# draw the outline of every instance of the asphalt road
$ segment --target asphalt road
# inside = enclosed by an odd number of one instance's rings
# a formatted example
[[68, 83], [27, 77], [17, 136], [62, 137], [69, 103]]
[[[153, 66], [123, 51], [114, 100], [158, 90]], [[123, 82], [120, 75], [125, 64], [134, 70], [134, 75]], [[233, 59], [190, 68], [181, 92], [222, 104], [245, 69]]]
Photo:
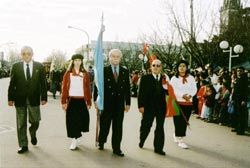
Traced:
[[174, 130], [172, 118], [167, 118], [165, 122], [165, 143], [164, 150], [167, 156], [161, 156], [154, 153], [153, 145], [154, 125], [146, 142], [143, 149], [138, 148], [139, 139], [140, 115], [137, 109], [137, 98], [132, 98], [131, 110], [125, 115], [123, 133], [122, 149], [125, 154], [123, 158], [113, 155], [109, 136], [108, 142], [105, 146], [105, 150], [99, 151], [95, 146], [95, 128], [96, 116], [95, 109], [92, 107], [90, 111], [90, 132], [83, 134], [76, 151], [69, 150], [71, 139], [67, 138], [65, 122], [65, 115], [60, 106], [60, 96], [58, 92], [55, 100], [50, 93], [47, 105], [41, 107], [42, 119], [37, 135], [38, 141], [37, 147], [29, 144], [29, 152], [21, 155], [17, 153], [18, 147], [16, 129], [15, 108], [7, 106], [7, 91], [9, 78], [0, 79], [0, 168], [107, 168], [190, 168], [250, 168], [250, 135], [239, 136], [231, 132], [231, 128], [210, 123], [206, 123], [194, 117], [190, 118], [191, 130], [187, 130], [187, 136], [184, 141], [189, 145], [189, 149], [182, 149], [173, 142], [172, 135]]

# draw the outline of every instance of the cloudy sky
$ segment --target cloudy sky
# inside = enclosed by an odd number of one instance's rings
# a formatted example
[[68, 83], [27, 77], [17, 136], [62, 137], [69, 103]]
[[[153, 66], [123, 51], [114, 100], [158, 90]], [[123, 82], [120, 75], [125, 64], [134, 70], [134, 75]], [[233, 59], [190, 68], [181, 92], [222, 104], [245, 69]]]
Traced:
[[[85, 30], [89, 35], [91, 40], [96, 40], [100, 28], [102, 11], [104, 14], [104, 22], [106, 29], [104, 36], [104, 41], [135, 41], [141, 33], [149, 33], [155, 25], [160, 25], [166, 21], [165, 10], [162, 3], [164, 0], [82, 0], [0, 0], [0, 51], [7, 47], [2, 44], [10, 42], [14, 42], [15, 47], [19, 49], [24, 45], [29, 45], [33, 47], [35, 54], [35, 59], [41, 61], [54, 49], [65, 51], [69, 57], [74, 52], [75, 48], [87, 43], [87, 37], [84, 33], [77, 30], [68, 28], [69, 25], [75, 27]], [[208, 2], [203, 4], [199, 3], [199, 8], [205, 8], [209, 5], [213, 5], [214, 9], [218, 10], [223, 0], [194, 0], [194, 2], [199, 1]], [[165, 1], [172, 3], [174, 2], [177, 8], [183, 6], [184, 1], [186, 1], [184, 7], [184, 8], [189, 9], [188, 0], [166, 0]]]

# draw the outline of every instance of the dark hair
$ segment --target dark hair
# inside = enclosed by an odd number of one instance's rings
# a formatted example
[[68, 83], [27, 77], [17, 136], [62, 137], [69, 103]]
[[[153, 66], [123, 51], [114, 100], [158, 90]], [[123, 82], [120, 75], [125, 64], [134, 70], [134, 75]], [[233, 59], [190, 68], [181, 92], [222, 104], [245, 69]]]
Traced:
[[176, 75], [175, 75], [178, 79], [179, 73], [179, 72], [178, 68], [180, 64], [184, 63], [186, 65], [187, 69], [185, 76], [188, 74], [188, 69], [189, 63], [187, 61], [183, 60], [179, 61], [176, 65]]
[[83, 57], [81, 54], [76, 54], [72, 55], [71, 61], [72, 60], [77, 59], [81, 59], [82, 61]]
[[241, 67], [238, 67], [236, 68], [244, 71], [245, 70], [244, 67], [240, 66]]

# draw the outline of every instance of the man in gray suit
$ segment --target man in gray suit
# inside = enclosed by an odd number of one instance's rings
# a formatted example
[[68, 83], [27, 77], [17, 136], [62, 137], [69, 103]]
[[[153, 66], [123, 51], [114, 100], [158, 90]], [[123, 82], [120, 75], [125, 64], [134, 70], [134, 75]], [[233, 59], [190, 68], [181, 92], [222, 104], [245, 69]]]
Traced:
[[27, 116], [29, 117], [29, 121], [31, 125], [29, 128], [31, 139], [31, 144], [36, 145], [37, 143], [36, 132], [39, 126], [39, 121], [41, 120], [40, 109], [40, 104], [44, 105], [47, 101], [47, 94], [46, 83], [45, 70], [42, 64], [32, 60], [33, 54], [33, 49], [28, 46], [24, 46], [21, 50], [21, 54], [23, 61], [18, 62], [12, 65], [10, 82], [8, 90], [8, 105], [11, 106], [15, 105], [16, 111], [17, 133], [18, 137], [18, 141], [20, 148], [18, 151], [19, 155], [28, 151], [27, 123]]

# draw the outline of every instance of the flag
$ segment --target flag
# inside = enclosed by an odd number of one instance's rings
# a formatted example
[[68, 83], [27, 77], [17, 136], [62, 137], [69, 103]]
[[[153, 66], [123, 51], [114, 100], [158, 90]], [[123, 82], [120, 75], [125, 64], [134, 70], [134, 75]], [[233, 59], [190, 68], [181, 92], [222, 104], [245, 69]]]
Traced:
[[180, 110], [178, 105], [176, 101], [176, 96], [175, 96], [173, 88], [171, 84], [168, 83], [170, 82], [166, 82], [166, 83], [168, 90], [168, 94], [170, 95], [166, 95], [165, 99], [166, 101], [167, 110], [166, 113], [166, 117], [168, 117], [179, 116], [180, 114]]
[[177, 101], [175, 100], [177, 100], [175, 95], [174, 90], [171, 84], [167, 81], [166, 80], [166, 84], [168, 89], [168, 94], [170, 95], [166, 95], [165, 99], [166, 101], [166, 106], [167, 108], [166, 115], [164, 116], [169, 117], [178, 116], [182, 115], [186, 123], [190, 130], [191, 130], [190, 125], [184, 113], [180, 107]]
[[104, 25], [102, 25], [101, 29], [98, 36], [97, 44], [95, 48], [94, 55], [95, 62], [94, 63], [95, 79], [95, 83], [98, 90], [98, 94], [96, 102], [99, 110], [103, 110], [104, 108], [104, 71], [104, 66], [103, 49], [102, 38], [104, 30]]
[[150, 67], [151, 70], [152, 62], [157, 59], [157, 57], [153, 52], [152, 54], [152, 50], [151, 50], [149, 45], [146, 43], [144, 43], [143, 48], [143, 52], [145, 56], [148, 52], [149, 59], [149, 63]]

